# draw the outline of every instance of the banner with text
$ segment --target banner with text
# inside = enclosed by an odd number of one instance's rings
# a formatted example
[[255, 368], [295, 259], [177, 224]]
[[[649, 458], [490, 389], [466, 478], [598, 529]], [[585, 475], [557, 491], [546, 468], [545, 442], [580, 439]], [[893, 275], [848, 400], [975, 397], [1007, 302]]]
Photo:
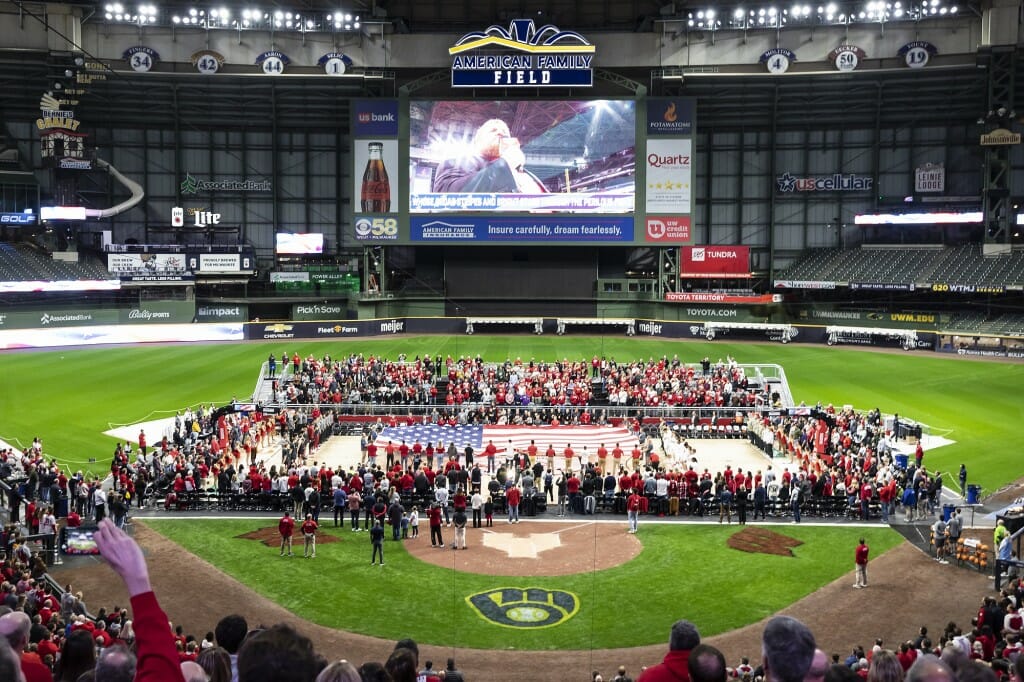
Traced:
[[737, 295], [721, 293], [703, 292], [666, 292], [664, 301], [671, 302], [694, 303], [729, 304], [764, 304], [779, 303], [783, 301], [783, 296], [770, 294], [760, 295]]
[[682, 278], [751, 278], [749, 246], [683, 246], [680, 252], [680, 272]]
[[648, 214], [660, 213], [687, 214], [691, 213], [692, 179], [692, 141], [688, 139], [658, 139], [648, 139], [646, 146], [646, 190], [645, 209]]
[[411, 238], [413, 242], [454, 243], [516, 243], [533, 242], [556, 243], [588, 243], [595, 244], [632, 242], [634, 238], [634, 221], [632, 217], [550, 217], [508, 218], [484, 216], [461, 216], [442, 219], [432, 216], [411, 216]]

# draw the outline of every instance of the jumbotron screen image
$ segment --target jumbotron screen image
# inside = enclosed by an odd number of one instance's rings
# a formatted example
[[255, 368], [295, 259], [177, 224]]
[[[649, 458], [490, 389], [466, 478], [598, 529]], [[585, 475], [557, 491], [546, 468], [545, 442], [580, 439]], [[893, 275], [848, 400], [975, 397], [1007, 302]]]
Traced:
[[634, 211], [636, 122], [634, 101], [625, 100], [557, 101], [414, 101], [410, 103], [410, 209], [411, 213], [435, 213], [459, 211], [487, 212], [578, 213], [622, 214]]

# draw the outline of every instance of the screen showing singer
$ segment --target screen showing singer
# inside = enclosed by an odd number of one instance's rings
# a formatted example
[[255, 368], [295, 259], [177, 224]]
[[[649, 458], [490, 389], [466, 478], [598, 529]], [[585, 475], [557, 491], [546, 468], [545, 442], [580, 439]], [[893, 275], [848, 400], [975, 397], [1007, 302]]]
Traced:
[[410, 209], [414, 214], [460, 211], [558, 213], [631, 213], [634, 209], [635, 103], [630, 100], [555, 101], [414, 101], [410, 103]]

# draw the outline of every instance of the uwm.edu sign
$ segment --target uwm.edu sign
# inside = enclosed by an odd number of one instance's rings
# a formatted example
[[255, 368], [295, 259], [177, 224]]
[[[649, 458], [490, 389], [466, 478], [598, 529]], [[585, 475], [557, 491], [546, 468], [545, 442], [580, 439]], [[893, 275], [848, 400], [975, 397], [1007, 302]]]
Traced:
[[685, 278], [751, 278], [749, 263], [749, 246], [691, 246], [681, 248], [680, 259], [680, 277]]

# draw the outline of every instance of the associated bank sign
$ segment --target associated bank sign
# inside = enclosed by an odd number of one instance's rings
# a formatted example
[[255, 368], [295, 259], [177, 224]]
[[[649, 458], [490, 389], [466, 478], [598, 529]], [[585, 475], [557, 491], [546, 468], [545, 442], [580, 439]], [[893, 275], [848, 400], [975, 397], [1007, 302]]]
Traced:
[[596, 47], [574, 31], [562, 31], [550, 24], [537, 28], [532, 19], [516, 19], [506, 28], [494, 24], [482, 32], [472, 32], [461, 37], [448, 52], [453, 57], [451, 87], [556, 87], [593, 85], [593, 59]]

